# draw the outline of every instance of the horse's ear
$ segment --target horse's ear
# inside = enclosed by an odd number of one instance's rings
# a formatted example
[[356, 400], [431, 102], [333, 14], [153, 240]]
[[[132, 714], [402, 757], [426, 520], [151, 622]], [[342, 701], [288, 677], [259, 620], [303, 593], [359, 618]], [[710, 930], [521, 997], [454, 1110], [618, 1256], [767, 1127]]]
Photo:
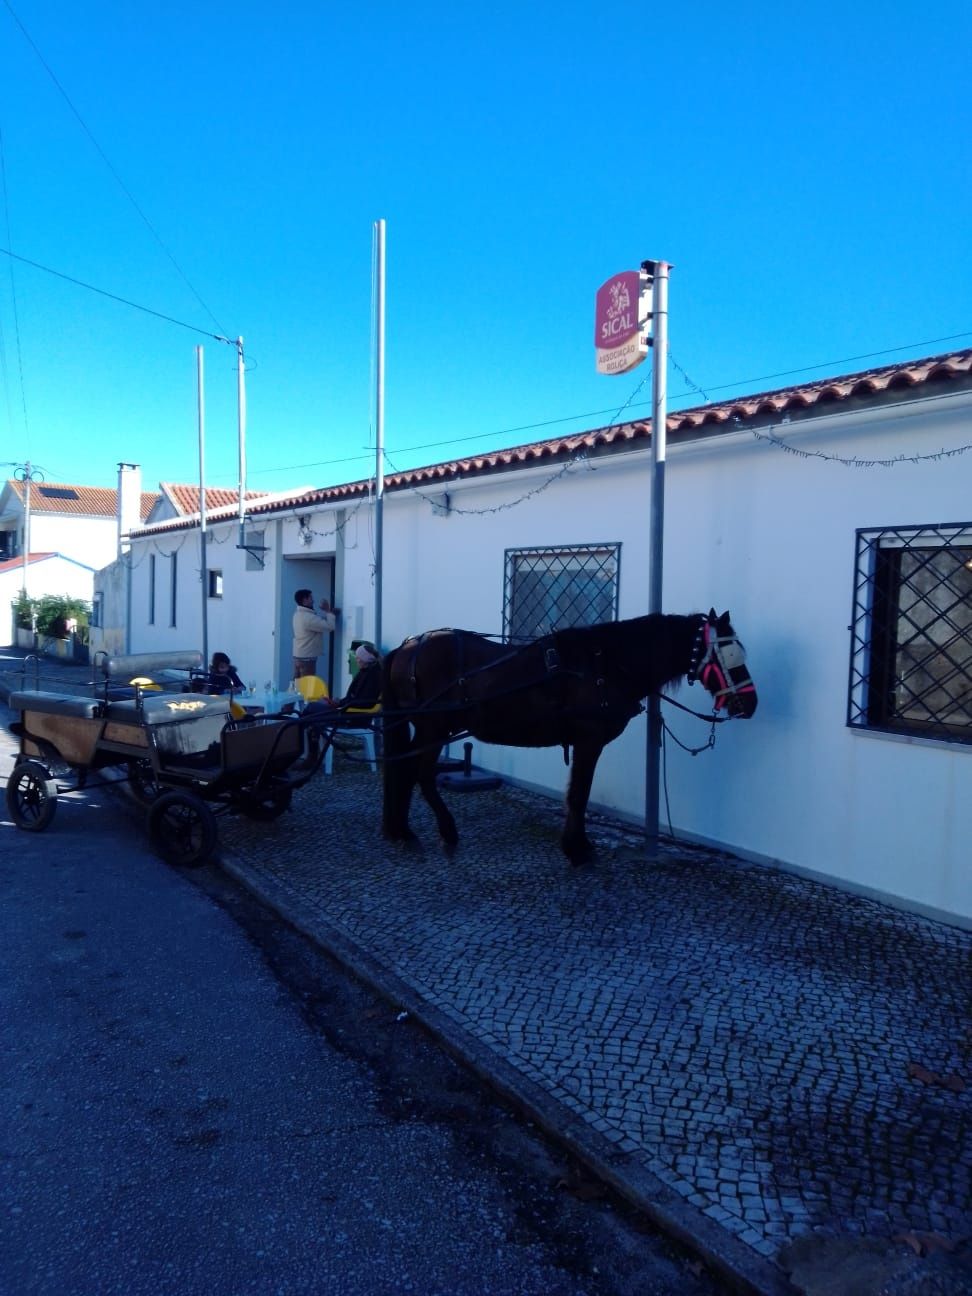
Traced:
[[714, 625], [718, 622], [718, 617], [714, 607], [710, 607], [710, 610], [708, 616], [708, 620], [709, 624]]

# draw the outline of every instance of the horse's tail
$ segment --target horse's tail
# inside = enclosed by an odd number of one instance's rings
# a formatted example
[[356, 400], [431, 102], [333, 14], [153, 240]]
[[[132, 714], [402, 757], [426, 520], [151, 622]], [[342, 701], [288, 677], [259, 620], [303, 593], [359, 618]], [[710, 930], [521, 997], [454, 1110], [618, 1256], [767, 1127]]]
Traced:
[[[395, 681], [395, 665], [400, 649], [393, 649], [384, 658], [382, 668], [383, 784], [383, 834], [397, 840], [403, 829], [403, 803], [408, 751], [411, 739], [409, 723], [401, 712], [401, 701]], [[405, 816], [407, 822], [407, 800], [405, 800]]]

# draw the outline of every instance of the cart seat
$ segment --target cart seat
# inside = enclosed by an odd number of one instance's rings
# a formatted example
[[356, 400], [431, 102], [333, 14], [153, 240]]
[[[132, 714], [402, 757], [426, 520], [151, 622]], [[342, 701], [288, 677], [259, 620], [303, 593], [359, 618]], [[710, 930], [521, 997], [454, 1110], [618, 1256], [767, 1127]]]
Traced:
[[152, 726], [184, 722], [205, 716], [221, 716], [224, 721], [229, 718], [229, 698], [178, 694], [144, 694], [140, 701], [132, 698], [109, 702], [106, 712], [107, 719], [115, 723]]
[[17, 691], [10, 694], [8, 705], [11, 710], [93, 719], [99, 718], [102, 713], [102, 704], [98, 699], [69, 694], [41, 691]]
[[164, 671], [172, 670], [188, 672], [201, 669], [203, 664], [202, 654], [195, 650], [130, 654], [113, 657], [99, 656], [95, 669], [101, 672], [106, 680], [123, 679], [127, 682], [136, 676], [153, 678]]

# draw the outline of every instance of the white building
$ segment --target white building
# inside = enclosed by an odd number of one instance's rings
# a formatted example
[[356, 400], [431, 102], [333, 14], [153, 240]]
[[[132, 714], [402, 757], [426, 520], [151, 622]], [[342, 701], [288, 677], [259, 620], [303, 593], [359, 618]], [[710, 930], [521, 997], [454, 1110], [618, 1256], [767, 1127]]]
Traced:
[[[30, 597], [67, 594], [89, 602], [93, 596], [93, 573], [117, 557], [120, 531], [147, 518], [158, 496], [141, 492], [138, 471], [131, 465], [119, 465], [119, 489], [105, 488], [33, 480], [29, 486], [21, 480], [6, 480], [0, 490], [0, 564], [10, 564], [5, 580], [0, 583], [0, 637], [12, 630], [11, 605], [25, 586]], [[24, 545], [29, 545], [30, 561], [23, 565]], [[56, 556], [64, 562], [58, 563], [48, 560]]]
[[[671, 414], [665, 510], [664, 605], [671, 613], [728, 608], [744, 641], [761, 701], [753, 721], [720, 727], [714, 751], [694, 759], [667, 742], [667, 798], [675, 833], [972, 926], [972, 798], [965, 794], [972, 764], [972, 361], [972, 349]], [[557, 621], [632, 617], [646, 611], [649, 581], [650, 425], [636, 422], [402, 473], [386, 479], [382, 567], [384, 648], [422, 630], [450, 625], [500, 634], [551, 628]], [[198, 519], [168, 521], [131, 535], [130, 651], [200, 646], [205, 601], [209, 648], [229, 652], [245, 678], [289, 680], [293, 591], [304, 585], [345, 609], [329, 668], [332, 690], [344, 688], [344, 660], [351, 638], [373, 637], [373, 484], [365, 481], [251, 504], [245, 548], [240, 548], [233, 510], [211, 516], [204, 601]], [[591, 801], [636, 821], [643, 815], [645, 723], [641, 717], [601, 756]], [[561, 752], [479, 746], [475, 760], [510, 779], [560, 793], [566, 781]], [[675, 712], [665, 716], [673, 733], [694, 746], [706, 735], [702, 723]]]

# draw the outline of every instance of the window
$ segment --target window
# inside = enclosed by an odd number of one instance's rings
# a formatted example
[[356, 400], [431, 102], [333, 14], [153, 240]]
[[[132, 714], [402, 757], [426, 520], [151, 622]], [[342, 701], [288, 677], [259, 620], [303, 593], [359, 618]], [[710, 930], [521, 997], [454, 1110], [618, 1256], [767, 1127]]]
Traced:
[[606, 622], [616, 619], [617, 609], [620, 544], [508, 550], [506, 554], [504, 604], [504, 635], [509, 640], [532, 639], [565, 627]]
[[177, 553], [171, 553], [170, 558], [170, 626], [175, 628], [177, 621]]
[[103, 627], [103, 592], [95, 592], [92, 599], [91, 612], [89, 620], [90, 627], [99, 628]]
[[151, 625], [155, 623], [156, 583], [156, 558], [154, 554], [149, 556], [148, 577], [148, 623]]
[[965, 524], [858, 531], [851, 652], [848, 724], [853, 726], [972, 744], [972, 523]]
[[223, 597], [223, 575], [221, 570], [209, 569], [208, 574], [208, 597], [218, 599]]

